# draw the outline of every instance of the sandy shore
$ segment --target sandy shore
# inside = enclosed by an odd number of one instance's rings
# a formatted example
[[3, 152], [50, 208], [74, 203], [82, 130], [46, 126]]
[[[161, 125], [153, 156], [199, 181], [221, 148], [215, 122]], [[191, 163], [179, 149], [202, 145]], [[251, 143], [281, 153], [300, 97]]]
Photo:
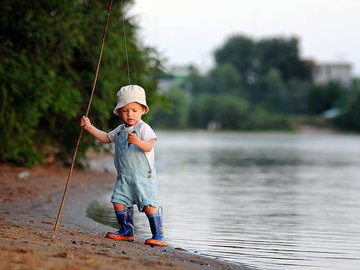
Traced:
[[193, 254], [178, 247], [154, 247], [143, 245], [143, 239], [138, 239], [133, 243], [103, 238], [105, 232], [115, 230], [97, 223], [86, 217], [85, 211], [88, 204], [114, 184], [114, 175], [109, 173], [86, 170], [75, 170], [72, 179], [58, 230], [53, 231], [69, 168], [65, 168], [58, 164], [45, 165], [29, 169], [0, 164], [0, 269], [248, 269], [245, 267]]

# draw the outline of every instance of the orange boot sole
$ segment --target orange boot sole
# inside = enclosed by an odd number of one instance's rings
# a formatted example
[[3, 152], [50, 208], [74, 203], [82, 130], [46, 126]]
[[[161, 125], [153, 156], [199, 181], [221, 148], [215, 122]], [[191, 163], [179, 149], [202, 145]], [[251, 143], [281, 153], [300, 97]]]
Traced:
[[162, 246], [166, 246], [166, 245], [165, 241], [161, 241], [153, 239], [147, 239], [145, 242], [145, 244], [151, 245]]
[[130, 241], [134, 241], [135, 239], [135, 237], [133, 236], [123, 236], [115, 234], [108, 232], [105, 237], [108, 238], [114, 239], [117, 240]]

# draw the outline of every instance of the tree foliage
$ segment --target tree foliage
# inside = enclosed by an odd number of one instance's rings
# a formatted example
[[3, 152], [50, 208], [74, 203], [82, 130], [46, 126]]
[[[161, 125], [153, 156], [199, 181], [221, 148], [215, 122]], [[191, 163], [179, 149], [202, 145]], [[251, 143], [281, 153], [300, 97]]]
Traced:
[[316, 86], [310, 87], [308, 91], [308, 107], [309, 113], [313, 114], [317, 114], [322, 113], [327, 110], [337, 107], [342, 95], [347, 90], [337, 82], [331, 82], [326, 85]]
[[237, 35], [228, 39], [223, 46], [216, 50], [214, 55], [217, 64], [231, 63], [237, 69], [243, 80], [248, 86], [254, 85], [258, 80], [260, 78], [264, 76], [272, 69], [276, 69], [280, 72], [282, 79], [286, 81], [292, 79], [311, 80], [311, 70], [308, 64], [300, 58], [299, 47], [299, 40], [295, 37], [286, 38], [282, 37], [278, 37], [263, 39], [256, 41], [246, 36]]
[[172, 87], [166, 94], [167, 101], [166, 106], [167, 111], [164, 111], [164, 106], [158, 106], [154, 107], [153, 120], [151, 123], [155, 128], [178, 129], [186, 129], [188, 126], [189, 101], [188, 95], [181, 89], [177, 87]]
[[[2, 2], [0, 13], [0, 53], [1, 57], [0, 72], [0, 83], [1, 87], [0, 98], [0, 161], [11, 161], [21, 164], [33, 164], [42, 161], [49, 148], [44, 149], [44, 145], [52, 146], [64, 159], [70, 157], [79, 133], [79, 120], [81, 115], [85, 113], [95, 72], [104, 25], [107, 13], [108, 1], [69, 1], [41, 0], [37, 1], [15, 0]], [[116, 92], [121, 85], [128, 84], [127, 77], [122, 19], [125, 15], [125, 25], [132, 82], [144, 86], [150, 104], [156, 103], [157, 97], [156, 89], [157, 81], [154, 76], [160, 65], [157, 54], [154, 49], [143, 46], [136, 36], [137, 25], [126, 14], [126, 8], [132, 1], [124, 0], [123, 8], [114, 1], [96, 90], [89, 116], [105, 130], [114, 124], [115, 118], [110, 115], [116, 100]], [[84, 152], [87, 147], [94, 144], [94, 139], [86, 135], [81, 144], [80, 154]]]
[[295, 37], [286, 38], [282, 37], [274, 37], [260, 40], [256, 45], [257, 49], [257, 56], [259, 63], [259, 68], [258, 70], [261, 75], [267, 74], [271, 69], [277, 69], [280, 73], [283, 80], [287, 81], [290, 79], [311, 80], [311, 68], [308, 63], [300, 58], [299, 45], [299, 40]]
[[218, 65], [209, 71], [206, 78], [207, 84], [207, 90], [206, 92], [214, 94], [227, 94], [237, 96], [241, 96], [245, 95], [243, 94], [244, 87], [242, 79], [240, 75], [237, 71], [235, 67], [231, 64], [225, 63], [227, 64], [222, 64]]
[[[191, 121], [195, 127], [205, 128], [210, 121], [218, 121], [222, 128], [231, 129], [291, 129], [292, 127], [286, 116], [295, 114], [304, 115], [308, 114], [315, 115], [321, 115], [325, 111], [332, 108], [341, 108], [348, 104], [352, 104], [356, 101], [347, 99], [348, 94], [352, 90], [345, 88], [335, 81], [326, 85], [316, 86], [312, 84], [311, 65], [300, 58], [299, 41], [296, 37], [275, 37], [256, 40], [246, 36], [237, 35], [230, 38], [214, 52], [214, 56], [216, 61], [215, 66], [205, 74], [201, 74], [194, 66], [189, 69], [188, 83], [192, 100], [190, 109]], [[232, 123], [228, 123], [229, 115], [226, 108], [230, 108], [234, 115]], [[238, 109], [247, 107], [240, 116], [244, 120], [239, 122], [235, 115], [240, 115]], [[355, 112], [355, 106], [347, 106], [344, 112]], [[246, 106], [240, 106], [240, 99]], [[342, 120], [346, 124], [352, 121], [348, 120]]]
[[360, 120], [359, 122], [360, 116], [360, 79], [356, 79], [358, 80], [354, 80], [352, 92], [348, 95], [346, 100], [340, 108], [342, 110], [339, 116], [338, 116], [334, 119], [334, 123], [336, 126], [346, 130], [351, 130], [355, 131], [360, 132]]
[[256, 61], [256, 49], [255, 42], [251, 38], [244, 36], [234, 36], [229, 38], [223, 46], [215, 51], [214, 56], [217, 64], [231, 63], [238, 71], [241, 76], [243, 81], [248, 85], [254, 83], [255, 69], [258, 63]]

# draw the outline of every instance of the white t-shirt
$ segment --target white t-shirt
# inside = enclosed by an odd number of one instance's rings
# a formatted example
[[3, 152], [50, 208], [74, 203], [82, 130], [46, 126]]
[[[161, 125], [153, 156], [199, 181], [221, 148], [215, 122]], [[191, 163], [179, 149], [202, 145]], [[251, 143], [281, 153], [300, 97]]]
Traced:
[[[142, 124], [137, 135], [141, 140], [146, 141], [151, 140], [149, 139], [154, 139], [157, 141], [158, 138], [153, 130], [148, 124], [141, 120]], [[150, 165], [151, 169], [154, 169], [155, 158], [154, 157], [154, 147], [148, 152], [144, 152], [147, 159]], [[116, 135], [124, 124], [120, 125], [116, 128], [108, 133], [108, 136], [111, 142], [115, 142], [116, 136]], [[128, 128], [124, 127], [125, 131], [127, 131], [131, 132], [134, 130], [134, 126]]]

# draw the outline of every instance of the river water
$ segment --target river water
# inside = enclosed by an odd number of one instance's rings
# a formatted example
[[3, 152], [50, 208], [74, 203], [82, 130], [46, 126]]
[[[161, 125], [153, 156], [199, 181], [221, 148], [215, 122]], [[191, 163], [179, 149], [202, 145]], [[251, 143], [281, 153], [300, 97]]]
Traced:
[[[352, 135], [241, 133], [169, 132], [159, 132], [159, 140], [156, 144], [156, 155], [159, 185], [159, 199], [164, 209], [164, 228], [167, 244], [200, 254], [244, 264], [255, 269], [360, 269], [360, 136]], [[110, 190], [104, 196], [91, 204], [88, 210], [88, 215], [99, 222], [116, 226], [116, 222], [109, 199], [111, 194]], [[136, 210], [135, 217], [136, 235], [144, 238], [150, 235], [147, 218]], [[111, 168], [113, 160], [109, 159], [108, 163]]]

